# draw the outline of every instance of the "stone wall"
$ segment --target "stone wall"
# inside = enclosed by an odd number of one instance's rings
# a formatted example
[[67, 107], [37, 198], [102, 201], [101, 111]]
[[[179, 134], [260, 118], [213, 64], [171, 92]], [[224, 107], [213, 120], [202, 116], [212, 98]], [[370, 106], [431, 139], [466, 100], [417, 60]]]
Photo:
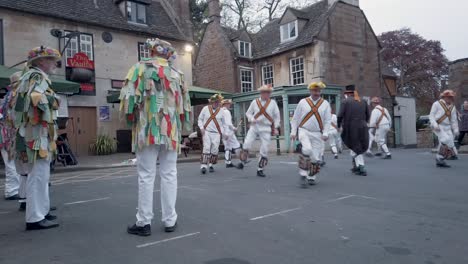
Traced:
[[422, 129], [417, 132], [417, 144], [418, 148], [433, 148], [434, 146], [434, 137], [431, 129]]
[[468, 58], [455, 61], [451, 63], [449, 68], [450, 70], [449, 81], [448, 88], [454, 90], [457, 94], [456, 100], [457, 110], [459, 107], [463, 102], [464, 100], [468, 100]]

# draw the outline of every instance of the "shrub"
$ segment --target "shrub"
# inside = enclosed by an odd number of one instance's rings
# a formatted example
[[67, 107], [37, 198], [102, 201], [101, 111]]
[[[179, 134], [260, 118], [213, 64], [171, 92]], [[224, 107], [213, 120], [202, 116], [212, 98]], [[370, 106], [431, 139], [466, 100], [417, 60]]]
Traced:
[[114, 139], [106, 135], [99, 135], [96, 139], [90, 146], [90, 152], [94, 155], [107, 155], [115, 153], [117, 149], [117, 141]]

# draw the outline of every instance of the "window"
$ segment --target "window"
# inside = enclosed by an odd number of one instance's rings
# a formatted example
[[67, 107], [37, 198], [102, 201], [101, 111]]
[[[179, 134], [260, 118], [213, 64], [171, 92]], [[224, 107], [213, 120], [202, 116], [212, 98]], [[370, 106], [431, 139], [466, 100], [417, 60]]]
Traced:
[[239, 41], [239, 55], [243, 57], [247, 57], [250, 58], [251, 56], [251, 44], [249, 42]]
[[[74, 37], [70, 39], [69, 45], [67, 47], [65, 51], [65, 59], [72, 58], [76, 53], [80, 52], [85, 53], [91, 61], [94, 61], [93, 46], [93, 36], [90, 34], [80, 33], [79, 38], [78, 37]], [[67, 43], [69, 39], [65, 37], [65, 44]], [[69, 31], [65, 31], [66, 35], [72, 32]]]
[[138, 60], [140, 60], [150, 58], [150, 51], [147, 49], [145, 49], [145, 44], [140, 42], [139, 44], [138, 42]]
[[248, 69], [240, 69], [241, 90], [241, 92], [249, 92], [253, 90], [253, 71]]
[[127, 1], [127, 21], [142, 24], [146, 24], [146, 7], [145, 5], [130, 1]]
[[262, 81], [264, 85], [271, 84], [273, 87], [274, 85], [274, 79], [273, 75], [274, 73], [273, 69], [273, 65], [262, 66]]
[[297, 85], [304, 84], [305, 80], [304, 79], [304, 61], [303, 57], [298, 57], [300, 58], [294, 58], [290, 60], [290, 71], [291, 77], [290, 75], [292, 85]]
[[295, 21], [291, 22], [288, 23], [280, 26], [281, 38], [281, 42], [284, 42], [296, 39], [298, 35], [298, 23], [296, 19]]

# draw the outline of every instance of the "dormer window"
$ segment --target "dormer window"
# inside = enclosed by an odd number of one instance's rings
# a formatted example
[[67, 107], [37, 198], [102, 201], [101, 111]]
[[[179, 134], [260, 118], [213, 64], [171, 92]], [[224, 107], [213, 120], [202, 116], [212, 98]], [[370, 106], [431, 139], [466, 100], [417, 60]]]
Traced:
[[127, 20], [130, 22], [141, 24], [146, 24], [146, 6], [143, 4], [138, 3], [130, 1], [126, 1], [127, 7]]
[[285, 42], [293, 40], [297, 38], [298, 34], [298, 21], [296, 20], [280, 26], [281, 38], [281, 42]]
[[239, 45], [238, 50], [239, 50], [239, 54], [241, 57], [245, 57], [250, 58], [251, 56], [251, 43], [242, 41], [239, 41]]

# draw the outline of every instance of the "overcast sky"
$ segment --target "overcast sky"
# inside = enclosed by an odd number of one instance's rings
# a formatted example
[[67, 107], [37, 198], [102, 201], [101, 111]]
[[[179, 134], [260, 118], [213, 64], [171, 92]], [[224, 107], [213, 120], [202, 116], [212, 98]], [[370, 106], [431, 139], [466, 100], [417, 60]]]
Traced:
[[427, 39], [440, 40], [449, 60], [454, 60], [468, 57], [468, 0], [360, 0], [360, 4], [371, 24], [376, 34], [404, 27], [408, 27], [422, 36]]

